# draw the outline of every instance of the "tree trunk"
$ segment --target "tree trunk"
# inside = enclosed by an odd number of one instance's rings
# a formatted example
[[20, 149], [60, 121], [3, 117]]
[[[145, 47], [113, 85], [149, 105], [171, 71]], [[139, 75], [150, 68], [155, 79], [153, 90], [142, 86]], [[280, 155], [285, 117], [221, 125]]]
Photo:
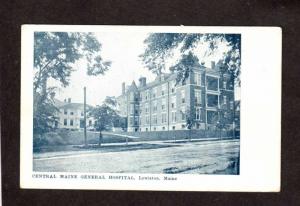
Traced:
[[103, 137], [102, 136], [102, 132], [100, 129], [99, 138], [98, 146], [100, 147], [101, 146]]
[[191, 129], [189, 129], [189, 141], [191, 141]]

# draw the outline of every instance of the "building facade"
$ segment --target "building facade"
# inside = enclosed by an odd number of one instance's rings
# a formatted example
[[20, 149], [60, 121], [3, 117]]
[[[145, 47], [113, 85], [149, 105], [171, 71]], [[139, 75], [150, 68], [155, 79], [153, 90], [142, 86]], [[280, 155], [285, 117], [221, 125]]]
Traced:
[[195, 65], [190, 71], [187, 79], [182, 83], [177, 83], [176, 79], [177, 75], [175, 73], [163, 74], [157, 77], [153, 82], [147, 83], [145, 77], [140, 77], [138, 86], [134, 81], [129, 87], [125, 88], [125, 83], [122, 84], [122, 94], [117, 98], [119, 114], [128, 119], [128, 132], [139, 131], [145, 132], [150, 131], [187, 130], [187, 118], [194, 120], [193, 129], [201, 129], [205, 130], [216, 129], [217, 124], [224, 123], [228, 129], [233, 128], [234, 114], [234, 84], [233, 79], [228, 72], [221, 72], [220, 66], [212, 62], [210, 69], [201, 65]]
[[[74, 130], [83, 129], [84, 127], [84, 104], [80, 103], [72, 103], [70, 97], [68, 100], [64, 100], [64, 102], [63, 102], [56, 100], [56, 102], [55, 103], [59, 110], [58, 115], [57, 113], [58, 118], [58, 122], [56, 126], [58, 128], [70, 129]], [[87, 116], [86, 124], [88, 130], [94, 130], [94, 126], [95, 122], [94, 118], [90, 117]], [[87, 108], [90, 108], [92, 106], [87, 105]]]

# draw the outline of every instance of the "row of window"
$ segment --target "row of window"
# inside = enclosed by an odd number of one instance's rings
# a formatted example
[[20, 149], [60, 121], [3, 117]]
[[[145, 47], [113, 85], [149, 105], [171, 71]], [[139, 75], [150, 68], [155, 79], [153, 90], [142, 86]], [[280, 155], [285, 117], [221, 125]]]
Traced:
[[[210, 76], [206, 76], [206, 85], [208, 90], [214, 91], [218, 91], [219, 89], [219, 79], [218, 77]], [[154, 98], [158, 97], [159, 95], [158, 91], [158, 87], [153, 87], [151, 94], [149, 90], [140, 94], [140, 101], [147, 100], [151, 97]], [[196, 72], [194, 74], [194, 84], [198, 86], [201, 86], [201, 74]], [[167, 91], [167, 83], [161, 85], [161, 90], [160, 95], [162, 96], [166, 95]], [[176, 81], [174, 80], [170, 82], [170, 89], [171, 93], [175, 93]], [[223, 81], [223, 89], [227, 89], [228, 82], [227, 81]], [[233, 88], [232, 84], [230, 84], [231, 89]]]
[[[177, 114], [181, 115], [180, 116], [180, 120], [183, 121], [187, 119], [188, 114], [186, 114], [185, 108], [182, 108], [180, 112], [178, 113], [175, 111], [171, 112], [171, 123], [176, 123], [177, 121]], [[155, 124], [161, 123], [163, 124], [167, 122], [167, 113], [163, 113], [162, 112], [160, 121], [158, 121], [158, 118], [156, 114], [152, 115], [152, 123]], [[207, 122], [210, 124], [215, 122], [218, 117], [218, 112], [216, 111], [207, 111]], [[203, 120], [201, 114], [202, 112], [200, 107], [196, 107], [198, 108], [195, 108], [195, 120], [199, 120], [197, 121]], [[145, 121], [146, 122], [141, 122], [142, 118], [140, 118], [139, 125], [144, 124], [150, 124], [150, 116], [148, 115], [144, 117]], [[135, 121], [135, 125], [138, 125], [138, 118], [136, 117]], [[227, 118], [229, 114], [230, 113], [226, 112], [225, 113], [224, 117]], [[132, 120], [133, 122], [133, 117]]]
[[[153, 114], [152, 117], [152, 123], [154, 124], [163, 123], [161, 124], [167, 123], [167, 113], [162, 113], [161, 116], [161, 121], [159, 122], [156, 114]], [[186, 120], [186, 116], [187, 116], [185, 108], [184, 107], [180, 110], [179, 114], [180, 116], [180, 120], [182, 121]], [[177, 113], [176, 111], [172, 111], [171, 114], [171, 121], [172, 123], [176, 123], [177, 121]], [[200, 108], [196, 108], [195, 117], [196, 120], [201, 120], [201, 110]], [[142, 123], [149, 124], [150, 124], [150, 116], [148, 115], [146, 115], [144, 119], [145, 119], [145, 122]], [[142, 124], [141, 120], [143, 119], [141, 117], [140, 119], [140, 124]]]
[[[207, 94], [207, 106], [210, 107], [218, 107], [219, 105], [219, 95], [213, 94]], [[201, 90], [199, 90], [195, 89], [195, 105], [197, 106], [201, 105]], [[152, 104], [152, 113], [156, 113], [158, 109], [157, 102], [155, 99]], [[171, 99], [171, 109], [175, 109], [176, 107], [176, 96], [173, 96]], [[164, 111], [166, 110], [166, 104], [167, 100], [168, 99], [164, 98], [161, 103], [161, 110]], [[130, 108], [131, 114], [136, 113], [134, 114], [138, 114], [138, 109], [133, 106], [135, 105], [131, 105], [131, 110]], [[146, 103], [144, 109], [145, 113], [147, 114], [150, 112], [149, 103]], [[223, 97], [223, 104], [227, 105], [227, 97], [225, 94]], [[181, 103], [185, 103], [185, 99], [184, 92], [183, 92], [181, 97]], [[234, 104], [233, 101], [230, 101], [230, 109], [233, 109]]]
[[[185, 124], [182, 124], [181, 127], [181, 129], [185, 129], [186, 128]], [[157, 131], [158, 128], [154, 127], [153, 126], [152, 131]], [[166, 127], [163, 126], [162, 129], [164, 132], [166, 129]], [[176, 126], [172, 126], [172, 130], [175, 130], [176, 128]], [[145, 131], [150, 131], [150, 128], [145, 128]], [[140, 130], [141, 131], [142, 131], [141, 127]]]
[[[150, 96], [153, 98], [155, 98], [159, 96], [158, 89], [158, 87], [156, 87], [152, 89], [152, 92], [148, 91], [144, 92], [141, 92], [140, 97], [140, 101], [141, 101], [145, 100], [146, 102], [149, 98], [150, 100]], [[161, 90], [160, 94], [161, 96], [165, 96], [167, 93], [167, 85], [166, 83], [162, 85], [161, 86]], [[171, 93], [175, 93], [175, 81], [172, 81], [171, 84]]]
[[[72, 119], [69, 120], [69, 125], [68, 124], [68, 119], [64, 119], [63, 122], [64, 126], [70, 126], [74, 126], [74, 120]], [[92, 126], [92, 120], [89, 120], [88, 122], [88, 126]], [[80, 124], [82, 124], [83, 120], [79, 120], [81, 121]]]
[[[64, 109], [64, 114], [67, 115], [68, 114], [68, 110]], [[74, 115], [74, 111], [70, 111], [69, 113], [70, 115]], [[84, 115], [83, 112], [80, 112], [80, 115], [83, 116]]]

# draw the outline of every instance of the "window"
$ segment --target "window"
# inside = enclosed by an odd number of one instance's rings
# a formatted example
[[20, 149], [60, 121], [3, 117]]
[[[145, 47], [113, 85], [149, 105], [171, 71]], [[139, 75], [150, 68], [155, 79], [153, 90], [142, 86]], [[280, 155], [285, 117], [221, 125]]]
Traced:
[[148, 131], [148, 128], [146, 128], [146, 131]]
[[66, 116], [67, 114], [67, 110], [65, 108], [64, 113]]
[[196, 120], [200, 120], [201, 118], [201, 110], [198, 106], [198, 108], [196, 108], [195, 117]]
[[67, 126], [67, 119], [64, 119], [64, 126]]
[[145, 100], [149, 99], [148, 98], [148, 92], [146, 90], [144, 96], [145, 94]]
[[167, 121], [167, 117], [166, 113], [162, 113], [162, 123], [166, 123]]
[[139, 121], [138, 117], [134, 117], [134, 125], [138, 125]]
[[148, 113], [149, 111], [149, 106], [147, 102], [145, 105], [145, 113]]
[[132, 91], [130, 94], [130, 100], [133, 101], [134, 101], [134, 93]]
[[176, 121], [176, 111], [173, 111], [171, 114], [171, 118], [173, 123], [177, 122]]
[[150, 119], [149, 116], [146, 116], [146, 124], [149, 124], [150, 123]]
[[176, 127], [174, 126], [172, 126], [172, 128], [174, 131]]
[[70, 115], [74, 115], [74, 112], [70, 112]]
[[130, 117], [129, 120], [130, 125], [133, 125], [133, 117]]
[[199, 86], [201, 85], [201, 74], [199, 73], [194, 73], [194, 83]]
[[175, 89], [176, 85], [175, 87], [176, 83], [177, 82], [173, 81], [171, 83], [171, 93], [174, 93], [175, 91]]
[[227, 96], [224, 95], [223, 98], [223, 103], [226, 104], [227, 104]]
[[215, 111], [207, 111], [207, 123], [212, 124], [216, 124], [218, 120], [218, 113]]
[[82, 111], [81, 114], [82, 117], [84, 115]]
[[162, 87], [161, 91], [161, 95], [164, 96], [166, 92], [167, 87], [166, 89], [167, 85], [165, 84], [163, 84]]
[[207, 84], [207, 89], [210, 90], [214, 91], [218, 91], [218, 79], [217, 77], [207, 76], [207, 80], [206, 78]]
[[72, 118], [70, 121], [70, 126], [73, 126], [74, 122]]
[[140, 94], [140, 101], [144, 100], [143, 99], [143, 96], [141, 92]]
[[171, 107], [172, 109], [176, 108], [176, 96], [173, 96], [171, 100]]
[[226, 81], [223, 81], [223, 87], [226, 91], [227, 83]]
[[157, 115], [153, 115], [152, 118], [153, 124], [157, 124]]
[[157, 89], [155, 88], [153, 88], [152, 93], [152, 97], [155, 98], [156, 97]]
[[165, 127], [162, 127], [162, 130], [165, 130]]
[[130, 105], [130, 114], [134, 114], [134, 105], [132, 105], [134, 104]]
[[181, 126], [182, 129], [185, 129], [185, 125], [183, 123]]
[[185, 90], [181, 90], [181, 103], [185, 103]]
[[155, 130], [153, 131], [156, 131], [156, 127], [152, 128]]
[[162, 105], [162, 110], [165, 110], [166, 108], [166, 99], [164, 97], [162, 100], [162, 104], [161, 107]]
[[234, 108], [234, 102], [232, 101], [230, 101], [230, 109], [233, 110]]
[[84, 120], [82, 118], [80, 121], [80, 128], [84, 128]]
[[182, 107], [181, 110], [180, 114], [181, 112], [181, 120], [185, 120], [186, 116], [186, 114], [185, 107]]
[[218, 95], [208, 94], [207, 95], [207, 106], [210, 107], [217, 107], [218, 105]]
[[157, 101], [153, 101], [153, 113], [156, 113], [157, 109]]
[[197, 89], [194, 90], [195, 94], [195, 104], [198, 105], [196, 104], [201, 104], [201, 90], [195, 90]]

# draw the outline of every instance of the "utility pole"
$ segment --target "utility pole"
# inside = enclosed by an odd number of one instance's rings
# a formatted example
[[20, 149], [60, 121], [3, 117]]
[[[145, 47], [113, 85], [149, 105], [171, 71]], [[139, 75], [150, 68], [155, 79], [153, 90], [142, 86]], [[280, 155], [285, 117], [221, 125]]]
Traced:
[[87, 147], [87, 138], [86, 123], [86, 87], [84, 87], [84, 139], [85, 147]]

